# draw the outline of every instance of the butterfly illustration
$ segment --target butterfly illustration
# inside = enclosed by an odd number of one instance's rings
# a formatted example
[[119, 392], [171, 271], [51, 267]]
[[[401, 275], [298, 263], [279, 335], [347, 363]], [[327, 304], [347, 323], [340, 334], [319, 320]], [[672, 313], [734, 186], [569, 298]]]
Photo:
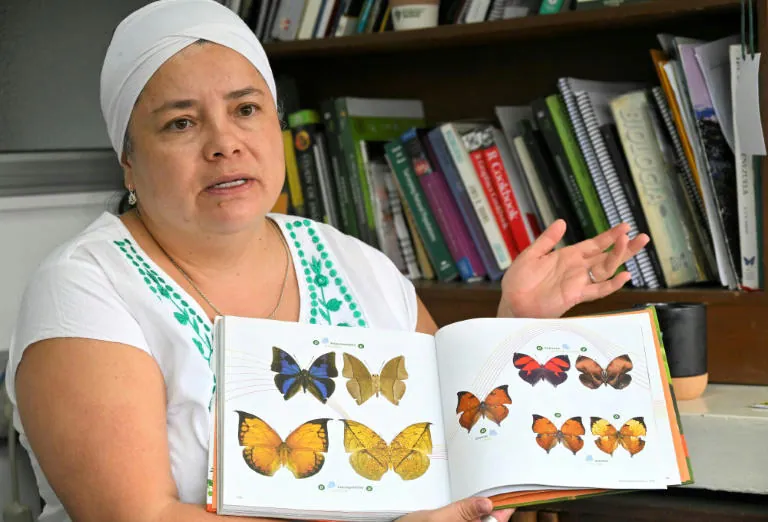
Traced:
[[535, 442], [548, 453], [559, 443], [563, 445], [575, 455], [579, 451], [583, 448], [584, 442], [581, 436], [585, 434], [585, 429], [582, 423], [581, 416], [573, 417], [565, 421], [559, 429], [555, 426], [553, 422], [542, 416], [534, 414], [533, 418], [532, 431], [537, 434]]
[[417, 479], [425, 473], [430, 465], [429, 455], [432, 451], [432, 441], [429, 421], [412, 424], [401, 431], [389, 444], [370, 428], [358, 422], [350, 420], [344, 420], [344, 447], [346, 452], [350, 454], [349, 461], [355, 472], [366, 479], [378, 481], [390, 468], [404, 480], [410, 480]]
[[278, 347], [274, 346], [271, 370], [278, 373], [274, 378], [275, 384], [286, 400], [291, 399], [301, 388], [305, 393], [308, 391], [324, 404], [335, 390], [335, 384], [332, 378], [338, 376], [338, 371], [335, 365], [335, 352], [329, 352], [320, 356], [310, 365], [309, 369], [301, 369], [293, 357]]
[[541, 380], [545, 380], [556, 386], [560, 385], [567, 379], [567, 375], [566, 371], [570, 369], [570, 361], [568, 355], [561, 355], [550, 358], [543, 366], [530, 356], [519, 353], [515, 353], [513, 359], [514, 366], [520, 370], [519, 374], [522, 379], [532, 385], [534, 385]]
[[626, 388], [632, 380], [631, 376], [627, 374], [634, 367], [629, 355], [625, 354], [612, 359], [604, 369], [591, 358], [584, 356], [579, 356], [576, 361], [575, 368], [580, 372], [579, 379], [587, 388], [596, 389], [602, 385], [611, 386], [618, 390]]
[[613, 455], [619, 444], [633, 456], [643, 450], [646, 441], [641, 438], [647, 435], [646, 426], [642, 417], [636, 417], [629, 420], [618, 430], [610, 423], [604, 419], [597, 417], [591, 417], [591, 433], [599, 437], [595, 440], [596, 446], [602, 451], [608, 454]]
[[342, 372], [343, 377], [350, 379], [347, 383], [347, 389], [359, 406], [372, 397], [382, 395], [394, 405], [398, 405], [405, 392], [406, 386], [403, 381], [409, 377], [405, 367], [405, 360], [404, 356], [395, 357], [384, 364], [380, 374], [371, 374], [365, 365], [359, 359], [348, 353], [343, 353], [344, 365]]
[[481, 417], [487, 418], [499, 425], [507, 416], [509, 411], [505, 404], [511, 404], [512, 400], [508, 394], [508, 385], [501, 385], [492, 390], [482, 402], [473, 393], [466, 391], [461, 391], [457, 393], [458, 399], [456, 414], [461, 413], [459, 420], [459, 424], [469, 432], [476, 423]]
[[281, 467], [285, 467], [298, 479], [310, 477], [319, 472], [325, 461], [325, 454], [328, 450], [327, 422], [331, 419], [314, 419], [301, 425], [288, 435], [285, 441], [264, 421], [257, 416], [238, 410], [239, 418], [239, 444], [244, 447], [243, 457], [247, 465], [256, 472], [265, 476], [273, 476]]

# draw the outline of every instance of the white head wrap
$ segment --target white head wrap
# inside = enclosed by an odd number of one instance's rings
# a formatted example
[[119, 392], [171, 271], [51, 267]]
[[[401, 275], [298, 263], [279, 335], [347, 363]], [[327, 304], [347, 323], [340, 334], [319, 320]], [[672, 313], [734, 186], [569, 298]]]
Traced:
[[200, 39], [204, 39], [233, 49], [248, 59], [264, 78], [276, 103], [277, 97], [275, 82], [265, 51], [253, 32], [235, 12], [213, 0], [157, 0], [133, 12], [117, 26], [106, 54], [101, 73], [100, 84], [100, 102], [110, 139], [119, 159], [122, 155], [124, 137], [133, 107], [145, 84], [162, 64], [182, 49]]

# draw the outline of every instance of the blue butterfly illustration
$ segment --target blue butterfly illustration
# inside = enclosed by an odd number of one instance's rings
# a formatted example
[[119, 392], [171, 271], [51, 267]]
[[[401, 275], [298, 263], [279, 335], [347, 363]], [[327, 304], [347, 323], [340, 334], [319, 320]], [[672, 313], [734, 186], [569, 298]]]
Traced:
[[286, 400], [291, 399], [301, 388], [305, 393], [308, 391], [324, 404], [335, 390], [335, 384], [332, 378], [339, 376], [335, 363], [335, 352], [330, 352], [322, 355], [312, 362], [308, 369], [302, 369], [291, 355], [274, 345], [271, 370], [277, 373], [274, 378], [275, 384]]

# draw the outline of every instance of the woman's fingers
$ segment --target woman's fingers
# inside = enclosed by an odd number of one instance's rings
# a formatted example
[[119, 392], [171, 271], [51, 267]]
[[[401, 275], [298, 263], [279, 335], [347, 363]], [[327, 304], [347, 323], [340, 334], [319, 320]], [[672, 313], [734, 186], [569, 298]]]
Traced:
[[628, 224], [624, 223], [620, 223], [614, 227], [591, 238], [580, 242], [574, 245], [581, 252], [584, 257], [590, 257], [602, 253], [616, 241], [618, 237], [625, 236], [630, 228]]
[[621, 289], [627, 282], [631, 280], [631, 275], [627, 270], [618, 274], [614, 277], [605, 281], [592, 284], [587, 284], [582, 291], [582, 301], [584, 302], [596, 300], [607, 296]]
[[558, 219], [548, 227], [525, 249], [524, 253], [535, 258], [541, 257], [552, 251], [552, 250], [562, 238], [566, 230], [566, 224], [564, 220]]
[[587, 276], [590, 269], [595, 282], [600, 282], [610, 279], [616, 272], [626, 259], [629, 241], [627, 236], [620, 236], [610, 251], [593, 257], [588, 260]]

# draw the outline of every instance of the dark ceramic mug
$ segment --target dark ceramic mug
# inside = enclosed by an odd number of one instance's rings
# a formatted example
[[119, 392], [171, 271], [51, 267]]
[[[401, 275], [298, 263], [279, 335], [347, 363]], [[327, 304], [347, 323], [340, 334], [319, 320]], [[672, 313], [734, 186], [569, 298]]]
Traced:
[[638, 307], [643, 307], [651, 305], [655, 308], [662, 337], [662, 341], [666, 354], [670, 375], [673, 379], [677, 399], [684, 400], [695, 398], [702, 394], [708, 382], [707, 357], [707, 328], [706, 305], [702, 303], [671, 302], [669, 303], [647, 303]]

